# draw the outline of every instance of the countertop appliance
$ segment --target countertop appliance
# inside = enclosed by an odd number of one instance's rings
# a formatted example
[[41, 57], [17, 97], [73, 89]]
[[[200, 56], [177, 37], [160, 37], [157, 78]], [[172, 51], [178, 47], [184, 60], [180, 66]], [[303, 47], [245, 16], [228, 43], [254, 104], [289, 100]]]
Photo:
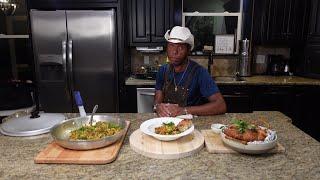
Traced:
[[244, 40], [240, 40], [239, 44], [240, 46], [239, 56], [238, 71], [240, 76], [251, 76], [251, 59], [249, 50], [250, 42], [250, 41], [246, 39]]
[[75, 91], [80, 91], [85, 104], [86, 111], [90, 111], [96, 103], [99, 105], [99, 112], [118, 112], [118, 90], [116, 38], [116, 18], [114, 9], [104, 10], [66, 10], [44, 11], [31, 9], [30, 13], [32, 37], [39, 91], [40, 102], [42, 109], [46, 112], [77, 112], [72, 93]]
[[[273, 76], [286, 75], [288, 73], [289, 73], [288, 67], [285, 70], [286, 62], [286, 61], [282, 55], [269, 55], [268, 58], [268, 75], [275, 75]], [[288, 72], [284, 72], [287, 71], [288, 71]]]

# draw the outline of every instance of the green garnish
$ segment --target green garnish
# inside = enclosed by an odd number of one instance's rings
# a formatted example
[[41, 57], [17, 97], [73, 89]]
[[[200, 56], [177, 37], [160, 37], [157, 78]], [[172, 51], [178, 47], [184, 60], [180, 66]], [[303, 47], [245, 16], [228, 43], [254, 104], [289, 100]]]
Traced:
[[252, 130], [256, 130], [256, 126], [248, 123], [248, 122], [238, 119], [234, 119], [233, 121], [232, 119], [232, 124], [234, 124], [240, 133], [244, 133], [247, 129]]
[[174, 126], [176, 125], [172, 122], [168, 122], [170, 123], [163, 123], [163, 125], [168, 126]]

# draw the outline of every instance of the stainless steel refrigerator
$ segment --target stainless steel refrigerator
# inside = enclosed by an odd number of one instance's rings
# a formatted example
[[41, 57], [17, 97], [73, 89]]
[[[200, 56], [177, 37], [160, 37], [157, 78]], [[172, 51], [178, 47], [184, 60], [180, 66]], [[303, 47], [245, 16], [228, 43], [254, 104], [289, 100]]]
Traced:
[[73, 95], [74, 90], [80, 91], [86, 111], [90, 112], [95, 104], [99, 105], [98, 112], [118, 112], [118, 92], [117, 69], [117, 51], [116, 47], [117, 43], [116, 32], [116, 18], [114, 9], [108, 10], [65, 10], [47, 11], [31, 10], [30, 13], [32, 38], [40, 100], [40, 105], [45, 112], [75, 112], [77, 108], [75, 106]]

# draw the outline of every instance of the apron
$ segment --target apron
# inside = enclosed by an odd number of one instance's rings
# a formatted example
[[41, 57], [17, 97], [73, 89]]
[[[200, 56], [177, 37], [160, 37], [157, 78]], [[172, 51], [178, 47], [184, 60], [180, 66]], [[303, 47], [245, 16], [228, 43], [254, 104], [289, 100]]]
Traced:
[[[185, 71], [191, 70], [190, 71], [190, 72], [186, 78], [184, 85], [179, 85], [175, 86], [175, 85], [173, 80], [174, 76], [171, 81], [169, 78], [170, 73], [173, 73], [174, 71], [173, 65], [169, 65], [165, 73], [163, 91], [164, 95], [164, 99], [163, 102], [166, 103], [177, 104], [181, 107], [186, 107], [187, 105], [187, 101], [189, 93], [189, 87], [192, 81], [196, 71], [198, 67], [198, 64], [194, 63], [193, 62], [192, 65], [188, 67]], [[184, 79], [180, 80], [183, 81], [183, 80]]]

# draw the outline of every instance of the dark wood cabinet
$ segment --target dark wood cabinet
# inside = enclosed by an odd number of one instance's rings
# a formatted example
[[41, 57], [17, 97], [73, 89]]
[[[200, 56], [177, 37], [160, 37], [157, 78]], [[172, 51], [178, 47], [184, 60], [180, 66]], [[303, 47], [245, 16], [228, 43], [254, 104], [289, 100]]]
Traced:
[[308, 41], [320, 41], [320, 1], [318, 0], [311, 0], [310, 7], [309, 22], [308, 37]]
[[292, 104], [294, 99], [294, 92], [292, 86], [258, 86], [254, 88], [253, 101], [253, 109], [259, 111], [279, 111], [289, 116], [291, 116], [293, 107], [292, 108]]
[[130, 44], [135, 43], [146, 43], [150, 42], [151, 38], [150, 33], [151, 29], [150, 22], [150, 0], [131, 0], [133, 1], [129, 1], [130, 7], [130, 17], [129, 15], [131, 28], [130, 27], [131, 32], [130, 34], [131, 39]]
[[317, 117], [319, 116], [319, 109], [320, 93], [319, 95], [320, 88], [316, 86], [309, 86], [307, 87], [302, 87], [296, 88], [295, 98], [294, 99], [294, 103], [291, 105], [294, 107], [292, 115], [292, 116], [289, 117], [293, 119], [293, 124], [311, 136], [319, 141], [320, 141], [320, 133], [319, 129], [320, 125], [320, 122]]
[[282, 45], [286, 45], [291, 46], [303, 40], [304, 36], [306, 17], [308, 2], [303, 0], [255, 0], [254, 4], [253, 17], [253, 27], [252, 31], [253, 35], [253, 40], [254, 44], [263, 44]]
[[129, 28], [130, 46], [137, 46], [160, 45], [164, 45], [166, 41], [163, 37], [167, 30], [171, 28], [175, 25], [174, 20], [174, 14], [175, 10], [176, 2], [175, 0], [129, 0], [128, 3], [129, 11], [128, 15], [129, 23]]
[[311, 0], [310, 3], [309, 24], [308, 32], [307, 34], [307, 38], [304, 49], [304, 72], [303, 74], [308, 77], [320, 78], [320, 1], [316, 0]]
[[316, 45], [307, 44], [306, 48], [305, 49], [305, 71], [306, 75], [312, 77], [316, 77], [320, 78], [320, 41], [318, 46], [318, 44]]
[[230, 113], [238, 113], [242, 112], [243, 113], [252, 112], [252, 95], [251, 88], [247, 86], [227, 86], [229, 85], [224, 86], [220, 85], [219, 88], [220, 91], [223, 96], [227, 106], [227, 112]]
[[269, 11], [269, 22], [268, 36], [267, 40], [274, 42], [300, 41], [303, 37], [303, 33], [305, 26], [305, 22], [304, 18], [306, 10], [307, 1], [299, 0], [270, 0]]

